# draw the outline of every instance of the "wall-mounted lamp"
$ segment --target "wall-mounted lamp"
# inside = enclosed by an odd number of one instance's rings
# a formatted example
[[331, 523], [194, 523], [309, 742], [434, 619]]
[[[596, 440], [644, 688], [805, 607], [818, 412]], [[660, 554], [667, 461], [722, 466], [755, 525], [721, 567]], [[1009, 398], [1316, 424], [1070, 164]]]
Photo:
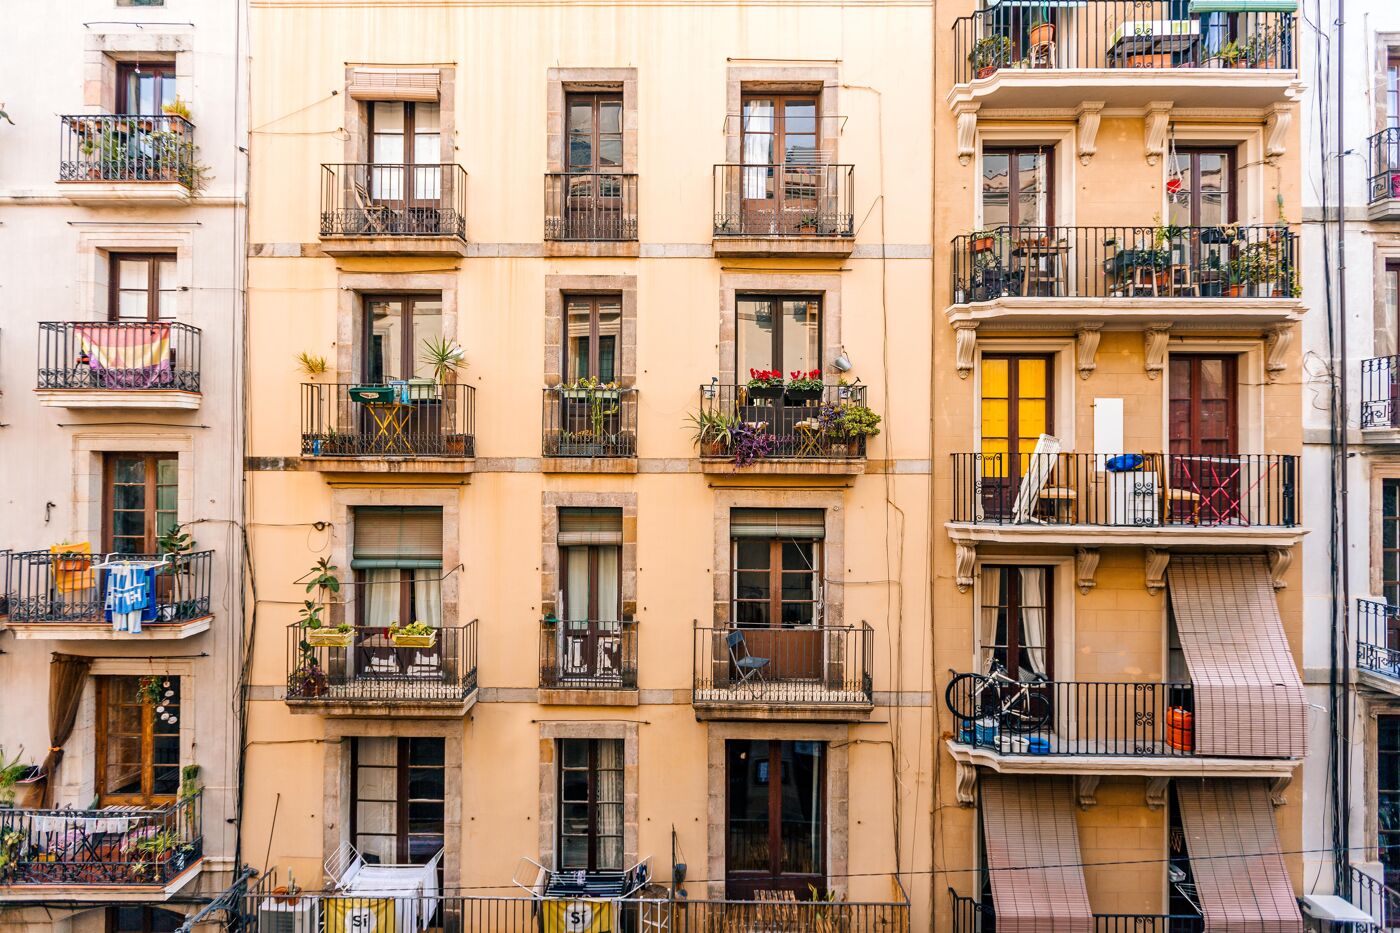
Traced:
[[718, 377], [712, 377], [710, 384], [704, 387], [703, 394], [706, 399], [713, 399], [717, 397], [718, 391]]

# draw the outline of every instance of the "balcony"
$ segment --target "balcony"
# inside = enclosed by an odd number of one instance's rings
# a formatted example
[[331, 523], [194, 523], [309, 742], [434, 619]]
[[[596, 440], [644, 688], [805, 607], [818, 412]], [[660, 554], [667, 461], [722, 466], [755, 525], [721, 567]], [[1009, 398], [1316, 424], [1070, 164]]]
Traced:
[[1247, 454], [1214, 456], [1146, 453], [1116, 455], [1064, 453], [1018, 455], [953, 453], [953, 517], [947, 528], [957, 542], [1066, 544], [1092, 548], [1115, 545], [1152, 547], [1234, 545], [1288, 547], [1302, 537], [1297, 504], [1299, 460], [1295, 455]]
[[201, 332], [197, 327], [170, 321], [144, 322], [110, 321], [102, 322], [40, 322], [36, 395], [41, 405], [69, 409], [126, 409], [193, 410], [201, 405]]
[[1356, 665], [1361, 680], [1369, 686], [1386, 693], [1400, 696], [1400, 610], [1379, 601], [1359, 599], [1357, 603]]
[[344, 630], [309, 630], [296, 623], [288, 627], [286, 701], [292, 712], [338, 717], [461, 717], [475, 704], [477, 696], [477, 628], [475, 619], [465, 625], [436, 628], [429, 645], [419, 640], [410, 645], [390, 636], [386, 628], [351, 626]]
[[821, 164], [720, 164], [714, 166], [713, 193], [714, 212], [713, 253], [716, 257], [848, 257], [854, 248], [853, 165]]
[[101, 903], [160, 902], [179, 892], [198, 876], [203, 860], [202, 797], [197, 793], [169, 805], [152, 809], [119, 807], [106, 809], [0, 809], [0, 856], [0, 900], [10, 903], [61, 901]]
[[60, 159], [59, 181], [67, 198], [75, 203], [102, 206], [134, 204], [179, 206], [189, 203], [204, 182], [205, 167], [198, 162], [192, 123], [175, 115], [110, 115], [84, 114], [61, 116]]
[[637, 174], [572, 172], [545, 174], [545, 203], [544, 237], [547, 256], [638, 256], [637, 197]]
[[[1095, 914], [1093, 918], [1094, 933], [1205, 933], [1204, 917], [1195, 914], [1171, 915]], [[952, 933], [993, 933], [997, 927], [993, 908], [974, 899], [960, 896], [950, 887], [949, 892], [952, 902]]]
[[1238, 12], [1187, 13], [1188, 5], [1177, 0], [1086, 0], [1073, 4], [1043, 4], [1030, 7], [989, 7], [954, 21], [954, 87], [948, 101], [954, 106], [976, 104], [985, 109], [1026, 109], [1035, 113], [1057, 108], [1075, 108], [1087, 100], [1109, 108], [1142, 107], [1159, 100], [1180, 107], [1217, 107], [1225, 91], [1233, 107], [1264, 108], [1298, 96], [1295, 17], [1288, 13]]
[[[208, 630], [212, 622], [211, 590], [213, 551], [184, 554], [128, 555], [93, 555], [44, 551], [13, 551], [8, 557], [5, 587], [9, 630], [19, 639], [72, 640], [125, 640], [182, 639]], [[133, 567], [140, 575], [138, 607], [125, 614], [114, 614], [107, 604], [122, 583], [116, 572], [124, 572]]]
[[606, 386], [560, 387], [544, 390], [542, 452], [545, 472], [635, 473], [637, 468], [637, 439], [638, 397], [635, 388], [617, 388]]
[[546, 704], [607, 705], [633, 706], [637, 704], [637, 631], [635, 622], [628, 620], [557, 620], [549, 619], [540, 628], [540, 702]]
[[1400, 220], [1400, 127], [1388, 127], [1369, 138], [1369, 215], [1371, 220]]
[[812, 626], [769, 628], [694, 628], [693, 706], [698, 720], [765, 720], [860, 721], [868, 718], [873, 707], [872, 671], [873, 631], [866, 623], [858, 626]]
[[1300, 298], [1297, 236], [1290, 231], [1276, 226], [1228, 227], [1097, 226], [1093, 227], [1004, 226], [959, 236], [952, 243], [951, 305], [945, 312], [950, 322], [1078, 326], [1089, 320], [1141, 325], [1159, 321], [1203, 323], [1228, 327], [1273, 325], [1301, 320], [1304, 306]]
[[864, 385], [828, 385], [816, 390], [711, 383], [700, 387], [699, 413], [691, 417], [704, 473], [732, 475], [790, 474], [850, 476], [865, 472], [867, 438], [877, 432], [878, 417], [868, 410]]
[[458, 257], [466, 256], [466, 171], [456, 164], [351, 163], [322, 165], [320, 238], [323, 251], [332, 256], [425, 256]]
[[469, 473], [474, 455], [474, 390], [471, 386], [425, 380], [412, 380], [379, 384], [303, 383], [301, 456], [311, 469], [326, 472]]

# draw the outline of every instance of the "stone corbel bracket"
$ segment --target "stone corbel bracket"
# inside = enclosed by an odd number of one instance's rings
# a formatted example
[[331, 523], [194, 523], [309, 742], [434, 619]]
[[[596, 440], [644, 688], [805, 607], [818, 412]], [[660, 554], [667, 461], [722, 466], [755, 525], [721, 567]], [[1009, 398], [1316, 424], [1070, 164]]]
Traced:
[[1080, 808], [1086, 810], [1097, 804], [1096, 793], [1102, 776], [1097, 774], [1084, 774], [1074, 776], [1076, 801]]
[[962, 321], [954, 324], [956, 343], [957, 370], [960, 378], [966, 379], [971, 373], [974, 367], [977, 323]]
[[1294, 108], [1288, 105], [1275, 104], [1266, 109], [1265, 126], [1265, 159], [1272, 163], [1287, 153], [1286, 141], [1293, 120]]
[[976, 138], [977, 116], [980, 104], [967, 102], [962, 102], [955, 105], [957, 151], [960, 163], [965, 166], [971, 162], [976, 152]]
[[1284, 578], [1293, 560], [1293, 549], [1286, 547], [1271, 548], [1268, 555], [1272, 586], [1275, 590], [1286, 588], [1287, 584]]
[[1164, 590], [1166, 586], [1166, 572], [1169, 561], [1170, 552], [1162, 549], [1147, 548], [1145, 552], [1145, 568], [1146, 586], [1149, 592], [1155, 594]]
[[1168, 101], [1154, 101], [1148, 103], [1144, 117], [1145, 147], [1146, 159], [1149, 165], [1155, 165], [1166, 152], [1172, 102]]
[[1077, 334], [1077, 368], [1081, 379], [1088, 379], [1090, 375], [1096, 368], [1096, 355], [1100, 341], [1102, 322], [1086, 322], [1081, 324]]
[[956, 761], [956, 794], [959, 805], [963, 807], [973, 807], [976, 803], [977, 766], [961, 761]]
[[1096, 573], [1100, 555], [1097, 548], [1078, 548], [1075, 553], [1077, 586], [1082, 594], [1087, 594], [1096, 584]]
[[973, 542], [965, 540], [955, 540], [956, 553], [955, 562], [955, 581], [959, 592], [966, 592], [974, 583], [973, 575], [976, 561], [976, 548]]
[[1145, 368], [1149, 379], [1155, 379], [1163, 372], [1166, 363], [1170, 328], [1170, 323], [1150, 323], [1144, 328]]
[[1170, 777], [1152, 777], [1147, 781], [1145, 796], [1146, 805], [1153, 810], [1162, 810], [1166, 804], [1166, 797], [1170, 782]]
[[1101, 112], [1106, 102], [1102, 101], [1084, 101], [1077, 111], [1078, 132], [1077, 137], [1077, 151], [1081, 164], [1088, 165], [1097, 150], [1096, 142], [1101, 120]]
[[1270, 800], [1274, 807], [1280, 807], [1287, 804], [1287, 798], [1285, 793], [1292, 781], [1292, 774], [1290, 773], [1285, 775], [1273, 778], [1270, 783]]
[[1294, 338], [1294, 330], [1292, 326], [1286, 324], [1271, 328], [1265, 333], [1265, 368], [1269, 382], [1275, 382], [1281, 372], [1287, 369], [1285, 358]]

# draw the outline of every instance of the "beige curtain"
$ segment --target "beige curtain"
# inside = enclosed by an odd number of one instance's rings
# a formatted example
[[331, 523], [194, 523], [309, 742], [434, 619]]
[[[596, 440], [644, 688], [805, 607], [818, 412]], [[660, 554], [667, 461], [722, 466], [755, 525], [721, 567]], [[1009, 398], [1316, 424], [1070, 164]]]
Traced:
[[598, 745], [598, 801], [597, 808], [598, 830], [598, 868], [623, 869], [622, 835], [623, 831], [623, 742], [619, 740], [599, 740]]
[[989, 660], [993, 656], [996, 637], [1002, 572], [1000, 568], [984, 566], [981, 572], [981, 620], [978, 644], [981, 660], [981, 671], [987, 671]]
[[397, 782], [397, 737], [364, 737], [355, 738], [358, 767], [356, 777], [357, 796], [353, 804], [356, 809], [356, 848], [364, 855], [382, 864], [397, 862], [396, 842]]
[[[1021, 596], [1021, 666], [1033, 674], [1046, 675], [1047, 611], [1046, 568], [1020, 568]], [[1019, 672], [1012, 672], [1013, 676], [1019, 676]]]
[[440, 571], [436, 569], [418, 569], [413, 571], [413, 593], [417, 619], [435, 628], [441, 628], [443, 624], [442, 592]]
[[565, 621], [582, 621], [588, 619], [589, 592], [589, 547], [570, 547], [565, 549], [566, 597], [567, 603], [564, 610]]
[[368, 627], [386, 627], [392, 622], [399, 622], [405, 624], [411, 621], [398, 619], [399, 609], [399, 583], [402, 571], [396, 568], [378, 568], [365, 570], [365, 600], [364, 625]]
[[619, 599], [618, 590], [620, 579], [620, 547], [599, 547], [598, 552], [598, 621], [619, 621]]
[[91, 664], [89, 658], [54, 653], [50, 667], [49, 702], [48, 714], [50, 737], [50, 748], [43, 762], [44, 786], [41, 808], [53, 807], [53, 795], [57, 769], [64, 756], [63, 746], [71, 735]]

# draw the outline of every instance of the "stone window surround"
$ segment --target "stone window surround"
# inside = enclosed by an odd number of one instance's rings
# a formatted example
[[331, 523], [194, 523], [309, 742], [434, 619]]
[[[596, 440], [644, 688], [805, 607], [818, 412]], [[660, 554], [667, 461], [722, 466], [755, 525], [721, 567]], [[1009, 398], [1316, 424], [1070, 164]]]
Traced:
[[175, 425], [163, 430], [129, 431], [112, 431], [108, 425], [95, 424], [75, 431], [73, 438], [73, 496], [70, 521], [70, 537], [74, 540], [92, 542], [94, 551], [100, 550], [103, 523], [102, 514], [104, 495], [104, 455], [108, 453], [177, 453], [177, 522], [186, 523], [195, 518], [195, 492], [194, 437]]
[[167, 227], [154, 226], [136, 227], [128, 225], [112, 224], [83, 228], [78, 236], [77, 248], [78, 266], [75, 294], [77, 319], [105, 320], [108, 313], [108, 295], [112, 254], [128, 252], [164, 252], [173, 254], [176, 260], [176, 281], [179, 288], [175, 296], [175, 321], [194, 324], [193, 279], [193, 234], [189, 224], [171, 224]]
[[972, 390], [972, 416], [973, 436], [968, 439], [969, 450], [978, 443], [981, 436], [981, 393], [982, 359], [984, 354], [1010, 353], [1045, 354], [1052, 358], [1054, 403], [1053, 409], [1055, 432], [1066, 452], [1075, 452], [1076, 416], [1076, 393], [1075, 340], [1067, 338], [978, 338], [974, 355], [974, 375]]
[[715, 488], [714, 522], [713, 626], [718, 629], [729, 628], [732, 568], [730, 512], [734, 508], [782, 508], [793, 509], [818, 508], [824, 511], [825, 534], [823, 544], [824, 626], [841, 626], [844, 621], [844, 580], [845, 568], [844, 543], [845, 516], [843, 489], [733, 489]]
[[1391, 56], [1400, 54], [1400, 31], [1382, 31], [1373, 34], [1374, 48], [1371, 61], [1376, 63], [1372, 92], [1373, 114], [1367, 136], [1386, 128], [1388, 118], [1386, 98], [1387, 62]]
[[344, 160], [349, 163], [365, 163], [370, 160], [368, 130], [369, 105], [374, 102], [352, 98], [348, 92], [356, 67], [390, 68], [425, 68], [436, 67], [439, 75], [440, 137], [441, 141], [440, 158], [441, 163], [457, 163], [455, 128], [455, 82], [456, 66], [442, 65], [374, 62], [346, 63], [341, 93], [345, 99], [343, 124], [346, 135], [344, 143]]
[[1368, 553], [1370, 557], [1368, 573], [1369, 594], [1378, 599], [1383, 595], [1383, 582], [1381, 552], [1383, 537], [1383, 483], [1387, 480], [1400, 480], [1400, 457], [1380, 455], [1369, 457], [1369, 499], [1371, 504], [1368, 533], [1369, 544]]
[[622, 513], [622, 534], [623, 538], [620, 573], [620, 585], [623, 619], [635, 618], [637, 599], [637, 493], [570, 492], [546, 491], [542, 495], [543, 510], [542, 529], [541, 594], [541, 614], [558, 613], [560, 607], [556, 606], [556, 596], [560, 588], [559, 548], [557, 544], [559, 512], [561, 508], [599, 507], [620, 509]]
[[85, 51], [83, 103], [88, 113], [113, 113], [117, 107], [117, 63], [136, 62], [175, 65], [177, 95], [194, 107], [193, 36], [190, 32], [162, 32], [133, 23], [131, 31], [108, 31], [91, 33], [86, 36]]
[[1073, 226], [1077, 203], [1076, 193], [1075, 124], [1049, 123], [1028, 127], [1023, 123], [994, 124], [987, 121], [978, 121], [976, 160], [973, 166], [975, 229], [983, 229], [981, 186], [983, 175], [982, 155], [985, 149], [1015, 146], [1044, 146], [1052, 152], [1053, 166], [1055, 221], [1058, 226]]
[[726, 163], [739, 163], [742, 158], [742, 100], [745, 93], [801, 94], [805, 93], [817, 95], [819, 112], [819, 146], [830, 162], [836, 163], [841, 121], [839, 109], [840, 70], [835, 64], [827, 66], [729, 66], [726, 70], [726, 100], [725, 145]]
[[1373, 280], [1376, 284], [1373, 290], [1373, 322], [1371, 356], [1380, 357], [1400, 353], [1400, 333], [1396, 333], [1397, 323], [1387, 305], [1385, 281], [1388, 263], [1400, 262], [1400, 245], [1374, 241], [1375, 245], [1373, 261]]
[[[380, 487], [331, 487], [331, 526], [328, 546], [330, 562], [342, 569], [342, 584], [353, 580], [353, 572], [350, 568], [354, 542], [354, 508], [367, 506], [441, 508], [443, 521], [442, 564], [444, 576], [441, 583], [442, 619], [444, 627], [465, 624], [459, 614], [459, 592], [461, 585], [461, 572], [451, 572], [461, 564], [459, 519], [459, 487], [408, 486]], [[349, 622], [344, 604], [339, 602], [331, 607], [330, 623]], [[292, 568], [297, 573], [302, 572], [300, 568]]]
[[764, 722], [750, 723], [712, 723], [707, 728], [707, 843], [708, 897], [716, 900], [725, 898], [726, 828], [726, 740], [788, 740], [824, 742], [826, 751], [826, 874], [830, 888], [839, 898], [846, 893], [849, 855], [849, 727], [845, 725]]
[[411, 293], [425, 295], [440, 294], [442, 306], [442, 333], [446, 339], [458, 341], [458, 277], [454, 274], [431, 274], [416, 272], [388, 273], [357, 273], [341, 272], [338, 276], [338, 315], [333, 359], [338, 380], [343, 382], [359, 380], [362, 357], [358, 351], [364, 298], [379, 294], [398, 294]]
[[981, 672], [981, 627], [979, 622], [983, 600], [981, 573], [983, 565], [1009, 565], [1031, 567], [1043, 567], [1051, 571], [1053, 594], [1053, 619], [1055, 651], [1052, 659], [1056, 681], [1071, 681], [1075, 679], [1076, 642], [1075, 637], [1074, 610], [1076, 598], [1075, 581], [1075, 560], [1073, 554], [1057, 555], [1044, 553], [1044, 549], [1027, 552], [1002, 552], [979, 548], [973, 576], [971, 615], [973, 651], [970, 672]]
[[465, 883], [461, 876], [461, 848], [463, 817], [463, 729], [461, 720], [418, 720], [403, 718], [379, 720], [328, 719], [324, 720], [325, 728], [323, 786], [323, 858], [336, 851], [348, 837], [351, 797], [349, 738], [355, 737], [438, 737], [444, 739], [445, 784], [443, 877], [445, 886], [451, 888]]
[[565, 99], [569, 92], [622, 92], [623, 104], [623, 162], [619, 171], [624, 173], [635, 172], [637, 164], [638, 112], [637, 69], [633, 67], [573, 67], [567, 68], [549, 68], [547, 72], [547, 172], [552, 173], [564, 172]]
[[1379, 863], [1379, 847], [1378, 816], [1380, 811], [1378, 774], [1379, 770], [1378, 744], [1379, 736], [1379, 716], [1400, 716], [1400, 702], [1392, 698], [1376, 698], [1360, 698], [1363, 712], [1358, 710], [1361, 724], [1363, 755], [1363, 782], [1364, 806], [1360, 808], [1363, 812], [1362, 844], [1366, 847], [1361, 860]]
[[624, 749], [623, 828], [623, 864], [627, 867], [636, 863], [638, 850], [639, 776], [638, 721], [548, 721], [539, 723], [539, 863], [551, 870], [556, 861], [555, 840], [558, 779], [556, 748], [558, 739], [607, 739], [622, 740]]
[[833, 361], [840, 352], [842, 344], [841, 280], [839, 271], [814, 271], [786, 274], [744, 273], [720, 273], [720, 319], [718, 372], [720, 385], [732, 385], [747, 381], [736, 374], [737, 314], [737, 294], [798, 294], [819, 295], [822, 300], [822, 329], [821, 366], [824, 373], [831, 370]]
[[617, 371], [619, 385], [629, 388], [635, 386], [637, 362], [637, 283], [635, 275], [545, 275], [544, 326], [544, 383], [547, 388], [561, 384], [562, 356], [564, 351], [565, 297], [573, 295], [621, 294], [621, 329]]

